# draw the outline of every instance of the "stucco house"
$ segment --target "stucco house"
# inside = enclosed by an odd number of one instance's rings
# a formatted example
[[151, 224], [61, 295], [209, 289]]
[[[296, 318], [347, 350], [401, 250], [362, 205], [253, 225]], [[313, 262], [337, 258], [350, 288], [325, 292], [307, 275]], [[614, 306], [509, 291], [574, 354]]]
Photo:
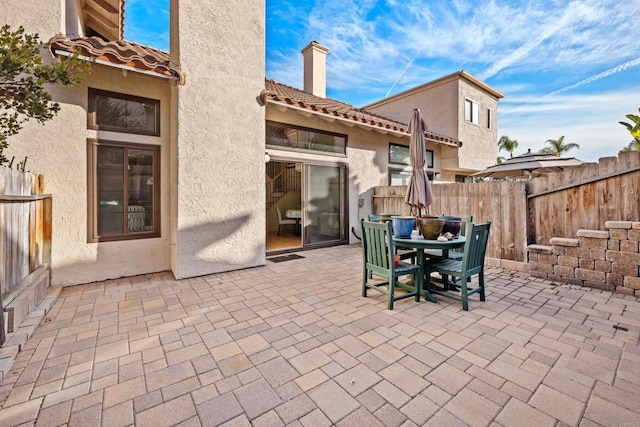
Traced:
[[[171, 36], [169, 53], [123, 40], [124, 0], [8, 0], [0, 3], [0, 13], [11, 26], [20, 26], [50, 42], [49, 52], [60, 60], [74, 53], [94, 61], [91, 74], [77, 87], [50, 87], [52, 98], [63, 106], [58, 116], [44, 126], [30, 124], [10, 141], [10, 154], [30, 157], [30, 169], [46, 177], [46, 191], [53, 195], [52, 283], [66, 285], [171, 270], [177, 279], [264, 265], [268, 252], [356, 242], [350, 231], [371, 209], [372, 187], [406, 182], [409, 137], [405, 124], [413, 107], [429, 111], [428, 87], [397, 98], [398, 108], [384, 101], [363, 109], [326, 97], [326, 48], [312, 41], [305, 49], [305, 86], [303, 91], [265, 78], [265, 2], [240, 0], [220, 6], [215, 2], [183, 2], [171, 0]], [[427, 135], [428, 173], [435, 179], [455, 180], [455, 175], [479, 170], [490, 164], [474, 148], [466, 151], [467, 141], [481, 140], [448, 119], [436, 126], [436, 120]], [[457, 97], [469, 90], [479, 91], [464, 96], [491, 109], [497, 118], [497, 101], [502, 95], [466, 73], [444, 79], [459, 81]], [[297, 216], [295, 226], [278, 236], [278, 209], [282, 216]], [[450, 115], [459, 116], [461, 108], [452, 101]], [[272, 236], [290, 239], [269, 247]], [[495, 154], [495, 124], [490, 150]]]

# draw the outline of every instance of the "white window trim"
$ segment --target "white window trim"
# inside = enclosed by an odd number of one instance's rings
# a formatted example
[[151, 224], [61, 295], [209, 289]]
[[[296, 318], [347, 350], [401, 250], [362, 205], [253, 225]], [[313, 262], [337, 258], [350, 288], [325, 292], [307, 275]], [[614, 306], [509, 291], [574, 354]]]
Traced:
[[[465, 98], [464, 112], [464, 116], [465, 122], [470, 123], [475, 125], [479, 125], [479, 103], [476, 102], [469, 98]], [[470, 106], [470, 110], [468, 115], [468, 105]]]

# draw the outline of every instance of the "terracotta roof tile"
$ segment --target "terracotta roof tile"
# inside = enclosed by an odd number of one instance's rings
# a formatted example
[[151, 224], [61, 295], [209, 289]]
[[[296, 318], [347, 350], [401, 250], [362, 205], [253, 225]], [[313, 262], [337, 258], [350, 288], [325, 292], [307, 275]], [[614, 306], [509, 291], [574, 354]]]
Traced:
[[[282, 84], [274, 80], [266, 79], [265, 84], [265, 88], [261, 94], [261, 98], [264, 103], [268, 101], [293, 106], [311, 111], [342, 118], [357, 123], [361, 123], [380, 128], [407, 134], [408, 125], [403, 123], [398, 122], [346, 103], [329, 98], [323, 98], [287, 85]], [[432, 141], [454, 146], [460, 146], [463, 144], [459, 140], [432, 132], [426, 131], [424, 136]]]
[[49, 48], [52, 54], [57, 50], [79, 54], [115, 64], [122, 65], [167, 76], [173, 76], [178, 78], [180, 86], [185, 84], [185, 77], [181, 69], [171, 63], [168, 53], [151, 47], [124, 41], [106, 41], [98, 37], [87, 37], [75, 39], [71, 39], [59, 34], [49, 40]]

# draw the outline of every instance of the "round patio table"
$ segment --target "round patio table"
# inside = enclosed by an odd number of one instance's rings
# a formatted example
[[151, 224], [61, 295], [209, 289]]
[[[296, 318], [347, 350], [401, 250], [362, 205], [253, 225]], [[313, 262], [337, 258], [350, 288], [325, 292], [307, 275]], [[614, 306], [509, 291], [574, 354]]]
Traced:
[[[401, 248], [411, 248], [417, 250], [417, 262], [424, 267], [426, 272], [424, 251], [433, 249], [442, 250], [442, 257], [448, 257], [449, 249], [455, 249], [464, 247], [465, 241], [465, 236], [460, 235], [459, 237], [451, 240], [444, 241], [425, 239], [419, 234], [417, 230], [414, 230], [410, 238], [401, 238], [393, 237], [394, 246]], [[423, 289], [423, 292], [426, 299], [432, 302], [436, 302], [427, 289]], [[447, 279], [442, 278], [446, 283]]]

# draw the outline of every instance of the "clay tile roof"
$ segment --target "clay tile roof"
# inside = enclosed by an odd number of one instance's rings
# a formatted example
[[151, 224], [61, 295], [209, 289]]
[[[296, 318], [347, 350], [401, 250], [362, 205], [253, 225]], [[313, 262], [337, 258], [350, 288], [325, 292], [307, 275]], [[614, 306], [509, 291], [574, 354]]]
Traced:
[[[287, 85], [282, 84], [274, 80], [266, 79], [265, 88], [261, 93], [261, 98], [264, 103], [268, 101], [285, 105], [289, 105], [315, 112], [337, 117], [356, 123], [360, 123], [379, 128], [407, 134], [408, 125], [384, 117], [346, 103], [329, 98], [323, 98]], [[457, 139], [427, 131], [424, 133], [427, 139], [445, 144], [459, 147], [463, 144]]]
[[166, 76], [172, 76], [178, 79], [180, 85], [185, 85], [185, 77], [181, 69], [171, 63], [168, 53], [151, 47], [124, 41], [106, 41], [98, 37], [87, 37], [75, 39], [71, 39], [59, 34], [49, 40], [49, 49], [54, 56], [57, 50], [72, 53], [76, 53], [102, 61], [134, 68], [143, 71], [155, 73]]

